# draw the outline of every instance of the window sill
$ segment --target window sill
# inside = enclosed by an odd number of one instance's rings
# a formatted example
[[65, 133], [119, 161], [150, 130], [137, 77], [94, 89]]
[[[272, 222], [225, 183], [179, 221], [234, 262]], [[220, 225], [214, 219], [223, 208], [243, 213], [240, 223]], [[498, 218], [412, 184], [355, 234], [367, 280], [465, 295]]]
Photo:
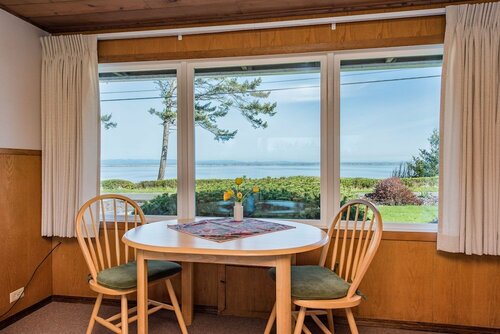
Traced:
[[[384, 240], [415, 241], [424, 241], [435, 242], [437, 237], [437, 224], [425, 223], [384, 223], [384, 232], [382, 238]], [[281, 219], [273, 218], [272, 219], [295, 222], [306, 224], [316, 227], [325, 231], [325, 233], [328, 229], [328, 226], [320, 220]], [[147, 222], [168, 221], [177, 219], [177, 216], [146, 216]], [[196, 217], [196, 219], [214, 219], [219, 217]]]
[[[384, 223], [384, 232], [382, 238], [383, 240], [404, 241], [418, 241], [435, 242], [437, 238], [437, 224], [415, 223]], [[321, 229], [326, 232], [328, 228], [324, 223], [319, 220], [305, 220], [281, 219], [281, 220], [301, 223], [310, 225]], [[162, 221], [171, 221], [178, 218], [174, 216], [148, 215], [146, 218], [147, 223]], [[124, 223], [124, 216], [119, 216], [117, 220], [118, 223]], [[218, 217], [196, 217], [196, 219], [213, 219]], [[107, 223], [113, 223], [113, 221], [107, 220]], [[350, 225], [348, 229], [353, 229]]]

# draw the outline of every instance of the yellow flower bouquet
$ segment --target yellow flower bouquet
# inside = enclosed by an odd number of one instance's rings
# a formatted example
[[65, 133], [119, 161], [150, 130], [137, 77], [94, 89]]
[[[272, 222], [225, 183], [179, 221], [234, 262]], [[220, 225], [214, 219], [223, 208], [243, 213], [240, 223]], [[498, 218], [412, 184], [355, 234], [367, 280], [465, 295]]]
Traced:
[[243, 189], [243, 186], [244, 180], [241, 176], [235, 179], [236, 188], [232, 189], [228, 189], [228, 190], [224, 192], [223, 199], [224, 201], [228, 201], [232, 199], [237, 203], [242, 203], [247, 196], [253, 193], [256, 193], [260, 191], [259, 187], [255, 186], [252, 187], [252, 189], [245, 192]]
[[235, 187], [230, 189], [224, 192], [223, 197], [224, 201], [234, 200], [235, 203], [234, 208], [234, 221], [238, 222], [243, 220], [243, 208], [242, 203], [245, 199], [245, 198], [251, 194], [256, 193], [260, 191], [259, 187], [255, 186], [245, 192], [243, 188], [244, 179], [240, 177], [235, 179]]

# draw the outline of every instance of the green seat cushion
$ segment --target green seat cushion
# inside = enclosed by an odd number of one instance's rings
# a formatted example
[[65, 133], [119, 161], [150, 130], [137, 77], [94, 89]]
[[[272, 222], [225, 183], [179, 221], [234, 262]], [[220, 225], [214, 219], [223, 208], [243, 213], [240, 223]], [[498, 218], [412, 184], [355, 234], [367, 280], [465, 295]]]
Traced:
[[[137, 286], [137, 270], [136, 261], [106, 269], [98, 273], [97, 278], [97, 282], [101, 285], [113, 289], [124, 290], [134, 288]], [[152, 281], [170, 276], [180, 272], [181, 270], [181, 266], [175, 262], [150, 260], [148, 263], [148, 280]]]
[[[291, 273], [292, 297], [305, 300], [315, 300], [336, 299], [346, 297], [350, 284], [345, 281], [334, 272], [327, 268], [321, 266], [309, 265], [305, 265], [303, 266], [292, 266]], [[276, 269], [272, 267], [269, 271], [270, 276], [275, 280], [276, 278]]]

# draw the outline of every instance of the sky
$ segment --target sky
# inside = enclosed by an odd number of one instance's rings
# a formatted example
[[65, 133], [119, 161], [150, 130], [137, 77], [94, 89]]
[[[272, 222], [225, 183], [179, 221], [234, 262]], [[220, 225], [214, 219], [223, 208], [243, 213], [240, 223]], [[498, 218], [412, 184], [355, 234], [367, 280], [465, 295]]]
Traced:
[[[428, 147], [427, 139], [434, 128], [439, 128], [440, 66], [430, 68], [347, 71], [341, 72], [341, 162], [358, 162], [405, 161], [418, 153], [418, 149]], [[318, 72], [300, 73], [287, 73], [261, 76], [262, 83], [259, 89], [271, 90], [268, 101], [277, 102], [276, 116], [265, 118], [269, 126], [265, 129], [253, 129], [237, 110], [231, 110], [225, 118], [219, 120], [219, 127], [231, 130], [238, 130], [236, 137], [228, 142], [216, 142], [210, 133], [196, 126], [195, 135], [196, 160], [281, 161], [320, 162], [320, 76]], [[133, 99], [159, 96], [153, 81], [133, 81], [129, 82], [101, 82], [101, 113], [112, 114], [112, 118], [117, 124], [116, 128], [102, 131], [102, 159], [159, 159], [161, 149], [162, 129], [159, 118], [146, 112], [151, 108], [161, 108], [161, 99]], [[175, 160], [177, 152], [176, 131], [172, 131], [167, 158]], [[406, 78], [425, 77], [417, 79]]]

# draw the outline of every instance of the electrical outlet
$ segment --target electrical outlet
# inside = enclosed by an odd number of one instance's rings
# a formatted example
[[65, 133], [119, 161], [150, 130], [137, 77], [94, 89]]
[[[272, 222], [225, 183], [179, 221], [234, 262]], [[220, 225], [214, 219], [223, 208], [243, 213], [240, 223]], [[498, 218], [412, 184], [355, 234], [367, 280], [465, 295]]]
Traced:
[[10, 303], [12, 303], [23, 297], [24, 297], [24, 287], [22, 287], [10, 293]]

